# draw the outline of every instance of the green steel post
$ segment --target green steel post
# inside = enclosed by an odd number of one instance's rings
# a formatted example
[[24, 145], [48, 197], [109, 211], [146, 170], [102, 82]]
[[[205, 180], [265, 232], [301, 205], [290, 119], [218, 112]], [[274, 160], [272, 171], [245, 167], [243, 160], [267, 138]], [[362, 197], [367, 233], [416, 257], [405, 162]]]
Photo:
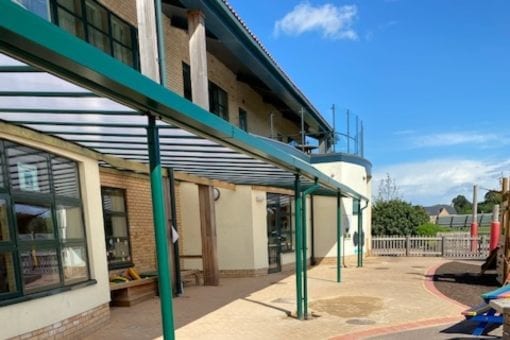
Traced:
[[302, 244], [302, 195], [300, 187], [300, 179], [299, 175], [296, 175], [295, 184], [295, 240], [296, 284], [297, 317], [298, 319], [303, 320], [303, 290], [302, 283], [303, 285], [302, 276], [303, 272], [302, 263], [302, 256], [301, 252]]
[[337, 192], [337, 282], [341, 282], [341, 267], [342, 263], [341, 258], [341, 241], [342, 237], [341, 232], [341, 196], [340, 192]]
[[304, 319], [308, 318], [308, 300], [307, 277], [307, 224], [306, 201], [306, 191], [302, 193], [301, 199], [302, 221], [301, 227], [302, 229], [302, 245], [301, 243], [302, 251], [302, 268], [303, 272], [302, 276], [303, 280], [303, 309]]
[[152, 202], [156, 246], [158, 273], [159, 277], [158, 281], [159, 285], [160, 301], [162, 317], [163, 334], [163, 338], [173, 340], [175, 337], [172, 303], [171, 274], [170, 274], [168, 258], [169, 255], [168, 248], [167, 226], [164, 201], [162, 176], [161, 167], [159, 145], [159, 137], [158, 130], [156, 126], [155, 117], [149, 114], [148, 123], [148, 130], [147, 132], [149, 153]]
[[363, 253], [363, 248], [362, 244], [363, 240], [362, 233], [362, 217], [361, 204], [361, 200], [357, 201], [358, 221], [358, 229], [357, 227], [358, 235], [357, 239], [358, 245], [358, 255], [357, 259], [358, 259], [357, 264], [358, 268], [363, 266], [363, 259], [362, 261]]
[[303, 191], [301, 198], [302, 222], [302, 248], [303, 280], [303, 304], [304, 318], [307, 319], [308, 317], [308, 300], [307, 277], [307, 224], [306, 201], [306, 197], [310, 194], [321, 187], [317, 184], [314, 185]]

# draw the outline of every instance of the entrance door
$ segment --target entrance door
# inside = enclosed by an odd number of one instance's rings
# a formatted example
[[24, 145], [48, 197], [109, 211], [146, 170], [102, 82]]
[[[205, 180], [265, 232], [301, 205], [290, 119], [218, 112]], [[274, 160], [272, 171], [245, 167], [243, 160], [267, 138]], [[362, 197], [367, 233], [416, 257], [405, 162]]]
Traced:
[[269, 273], [281, 272], [281, 252], [292, 252], [292, 240], [293, 236], [292, 229], [293, 222], [292, 209], [292, 196], [281, 194], [267, 193], [267, 225], [268, 245]]
[[281, 271], [281, 230], [279, 220], [279, 195], [275, 194], [267, 193], [267, 225], [268, 247], [268, 260], [269, 262], [268, 273], [275, 273]]

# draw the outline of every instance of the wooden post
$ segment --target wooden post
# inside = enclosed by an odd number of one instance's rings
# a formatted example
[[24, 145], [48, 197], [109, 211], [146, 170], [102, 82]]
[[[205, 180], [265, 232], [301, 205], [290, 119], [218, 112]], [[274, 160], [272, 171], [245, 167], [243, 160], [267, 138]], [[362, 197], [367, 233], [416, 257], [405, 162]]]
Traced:
[[192, 96], [193, 102], [205, 109], [209, 111], [208, 73], [207, 64], [206, 39], [204, 20], [204, 16], [202, 12], [197, 10], [192, 10], [187, 13], [188, 21], [189, 47]]
[[441, 239], [441, 255], [443, 258], [446, 254], [446, 240], [445, 236], [442, 236]]
[[478, 228], [477, 213], [478, 205], [477, 201], [478, 191], [478, 186], [474, 184], [473, 189], [473, 195], [472, 214], [471, 229], [470, 233], [471, 239], [471, 251], [474, 252], [476, 251], [477, 247]]
[[406, 237], [406, 257], [410, 256], [410, 237], [408, 234]]
[[213, 195], [213, 191], [211, 186], [199, 185], [199, 199], [200, 221], [201, 225], [202, 247], [203, 270], [204, 276], [204, 285], [217, 286], [219, 283], [219, 275], [217, 249], [216, 224], [215, 211]]
[[503, 178], [502, 183], [502, 189], [503, 205], [501, 210], [504, 235], [503, 263], [503, 278], [502, 283], [504, 284], [508, 281], [509, 265], [508, 261], [509, 257], [510, 237], [510, 224], [508, 212], [510, 200], [509, 193], [509, 188], [510, 178]]
[[140, 60], [141, 73], [159, 83], [160, 76], [158, 66], [158, 53], [156, 29], [156, 20], [154, 0], [136, 0], [138, 27]]

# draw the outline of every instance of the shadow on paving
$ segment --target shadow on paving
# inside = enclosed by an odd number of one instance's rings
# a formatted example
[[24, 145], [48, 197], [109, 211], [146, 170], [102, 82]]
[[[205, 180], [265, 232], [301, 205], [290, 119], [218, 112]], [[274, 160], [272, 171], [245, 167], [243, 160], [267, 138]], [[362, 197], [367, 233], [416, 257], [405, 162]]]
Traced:
[[495, 271], [487, 271], [483, 276], [480, 272], [481, 261], [473, 261], [469, 262], [463, 261], [451, 261], [440, 266], [432, 277], [435, 287], [443, 294], [467, 306], [473, 306], [484, 302], [479, 295], [495, 289], [500, 286], [496, 279], [496, 275]]
[[[236, 300], [241, 299], [245, 301], [260, 305], [262, 304], [249, 298], [251, 294], [275, 284], [294, 284], [294, 282], [287, 283], [281, 281], [294, 274], [290, 271], [288, 272], [271, 274], [264, 277], [248, 278], [237, 278], [233, 279], [225, 278], [220, 278], [220, 285], [217, 287], [207, 286], [198, 286], [185, 288], [183, 296], [174, 298], [175, 329], [178, 329]], [[273, 306], [264, 304], [265, 307], [279, 310], [288, 315], [292, 312]]]
[[389, 340], [397, 340], [420, 339], [442, 339], [446, 340], [475, 339], [501, 339], [501, 330], [498, 331], [497, 327], [489, 327], [488, 329], [489, 335], [475, 336], [471, 335], [477, 324], [471, 321], [463, 321], [446, 328], [443, 326], [437, 326], [390, 334], [386, 335], [371, 337], [368, 339]]
[[[285, 272], [250, 278], [221, 278], [219, 286], [198, 286], [186, 287], [182, 296], [173, 298], [174, 328], [179, 329], [237, 300], [241, 300], [252, 303], [256, 306], [262, 306], [280, 311], [284, 315], [289, 315], [291, 311], [272, 305], [259, 302], [250, 298], [251, 294], [273, 285], [294, 285], [294, 281], [281, 281], [294, 274], [292, 272]], [[160, 304], [160, 298], [156, 297], [150, 300], [142, 302], [131, 307], [111, 307], [110, 322], [96, 332], [83, 339], [89, 340], [106, 339], [120, 339], [125, 340], [152, 339], [160, 337], [162, 332]], [[289, 300], [289, 308], [294, 309], [294, 302]]]

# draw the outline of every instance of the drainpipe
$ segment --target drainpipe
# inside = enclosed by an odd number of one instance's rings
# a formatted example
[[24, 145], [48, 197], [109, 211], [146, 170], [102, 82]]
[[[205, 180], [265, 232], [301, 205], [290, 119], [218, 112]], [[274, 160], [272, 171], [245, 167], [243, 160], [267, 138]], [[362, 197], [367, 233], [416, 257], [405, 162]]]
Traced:
[[341, 244], [342, 240], [341, 229], [341, 193], [337, 191], [337, 282], [340, 283], [341, 281], [341, 268], [342, 264], [341, 259], [342, 261], [341, 253], [342, 249]]
[[315, 239], [315, 235], [314, 210], [314, 195], [310, 195], [310, 206], [311, 212], [310, 210], [311, 216], [310, 215], [311, 221], [311, 265], [314, 266], [316, 265], [315, 254], [315, 245], [314, 247]]
[[[171, 220], [172, 222], [171, 227], [177, 231], [178, 230], [177, 219], [176, 205], [175, 182], [174, 172], [173, 168], [167, 168], [169, 183], [170, 204], [171, 214]], [[172, 238], [173, 246], [174, 271], [175, 279], [176, 291], [176, 295], [183, 295], [183, 286], [181, 277], [180, 272], [180, 264], [179, 245], [179, 241]]]
[[368, 200], [366, 200], [366, 204], [362, 209], [361, 206], [361, 200], [362, 199], [358, 200], [358, 261], [357, 266], [359, 267], [363, 267], [363, 241], [364, 243], [362, 232], [363, 234], [363, 210], [365, 210], [368, 206]]
[[167, 77], [166, 76], [165, 46], [164, 48], [163, 30], [161, 14], [162, 12], [161, 4], [161, 0], [154, 0], [154, 4], [156, 17], [156, 34], [157, 38], [158, 60], [159, 72], [160, 84], [166, 88]]

